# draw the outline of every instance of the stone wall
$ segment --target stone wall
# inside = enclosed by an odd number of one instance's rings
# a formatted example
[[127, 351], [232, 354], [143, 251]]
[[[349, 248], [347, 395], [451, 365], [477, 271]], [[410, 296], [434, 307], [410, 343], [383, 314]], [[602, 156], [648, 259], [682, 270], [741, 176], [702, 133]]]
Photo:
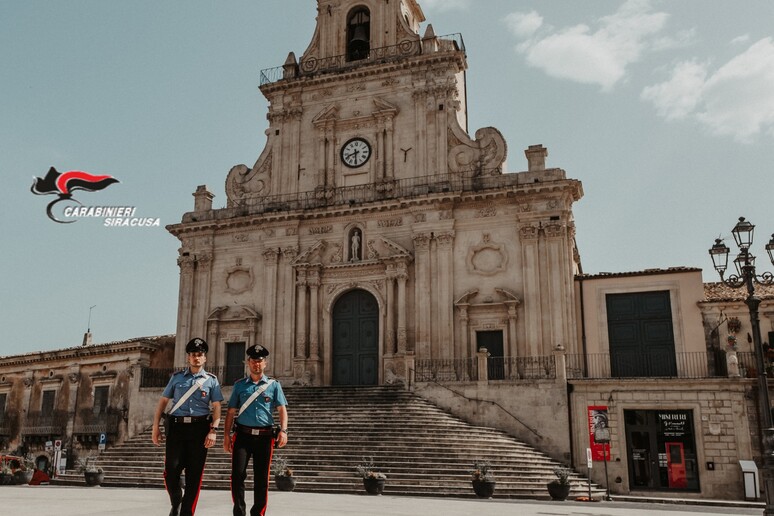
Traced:
[[415, 393], [450, 412], [454, 415], [472, 424], [496, 428], [523, 441], [562, 463], [570, 463], [570, 446], [567, 430], [569, 416], [565, 383], [549, 380], [536, 380], [527, 382], [509, 382], [505, 381], [456, 383], [447, 386], [425, 382], [416, 384]]

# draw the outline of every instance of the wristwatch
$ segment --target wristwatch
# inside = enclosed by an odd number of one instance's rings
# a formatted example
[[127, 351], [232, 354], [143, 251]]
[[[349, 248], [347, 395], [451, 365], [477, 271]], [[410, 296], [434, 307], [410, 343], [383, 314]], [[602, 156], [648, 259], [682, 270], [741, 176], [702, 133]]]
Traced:
[[280, 429], [280, 432], [282, 432], [286, 434], [286, 435], [288, 434], [288, 430], [286, 429]]

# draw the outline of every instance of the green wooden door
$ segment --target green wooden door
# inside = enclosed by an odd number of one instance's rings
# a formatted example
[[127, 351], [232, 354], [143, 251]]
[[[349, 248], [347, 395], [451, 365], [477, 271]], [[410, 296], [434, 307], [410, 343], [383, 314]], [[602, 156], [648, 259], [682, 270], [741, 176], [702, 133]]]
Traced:
[[333, 324], [333, 348], [332, 352], [333, 366], [332, 385], [376, 385], [378, 381], [378, 303], [371, 294], [363, 290], [354, 290], [345, 294], [335, 303], [332, 316]]
[[606, 296], [611, 367], [612, 377], [643, 377], [676, 376], [676, 360], [670, 296], [668, 291], [610, 294]]

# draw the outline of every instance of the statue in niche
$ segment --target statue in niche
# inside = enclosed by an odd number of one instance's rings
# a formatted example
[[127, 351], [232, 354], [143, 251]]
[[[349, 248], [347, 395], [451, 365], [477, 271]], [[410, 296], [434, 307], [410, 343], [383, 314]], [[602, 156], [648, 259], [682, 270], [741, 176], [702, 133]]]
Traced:
[[361, 240], [360, 231], [356, 228], [352, 233], [350, 245], [350, 261], [353, 262], [360, 261], [360, 244]]

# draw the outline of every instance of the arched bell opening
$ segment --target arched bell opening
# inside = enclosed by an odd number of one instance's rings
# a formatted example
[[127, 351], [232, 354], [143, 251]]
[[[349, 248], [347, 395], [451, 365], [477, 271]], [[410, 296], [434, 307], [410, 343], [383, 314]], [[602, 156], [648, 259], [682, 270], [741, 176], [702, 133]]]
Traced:
[[364, 59], [368, 57], [370, 50], [370, 13], [368, 9], [364, 7], [359, 7], [352, 10], [348, 16], [347, 25], [347, 38], [346, 53], [347, 61], [355, 61]]

